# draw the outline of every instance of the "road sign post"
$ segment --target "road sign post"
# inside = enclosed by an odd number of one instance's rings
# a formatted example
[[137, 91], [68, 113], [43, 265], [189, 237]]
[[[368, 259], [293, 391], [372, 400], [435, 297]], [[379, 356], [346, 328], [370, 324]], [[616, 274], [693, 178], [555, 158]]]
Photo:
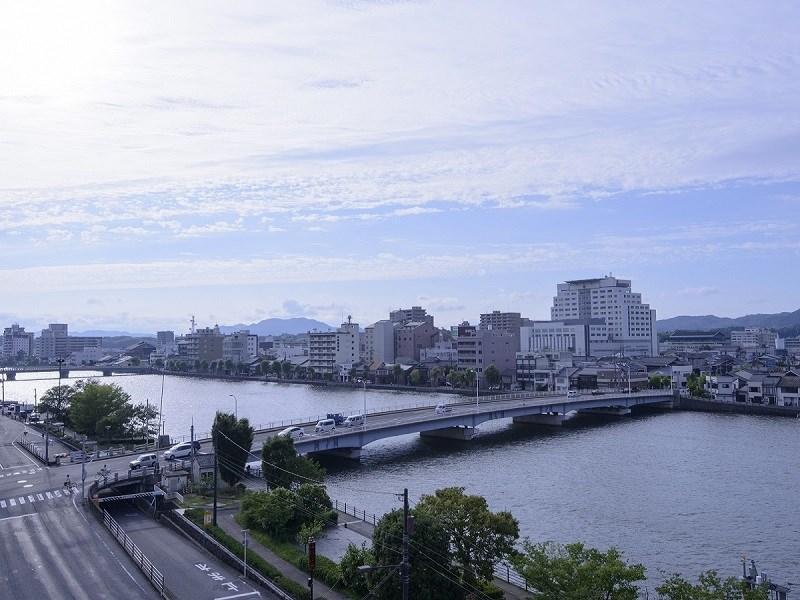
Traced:
[[313, 591], [314, 577], [314, 573], [316, 561], [315, 538], [310, 537], [308, 541], [308, 563], [310, 576], [308, 580], [308, 585], [309, 587], [311, 600], [313, 600], [314, 596]]

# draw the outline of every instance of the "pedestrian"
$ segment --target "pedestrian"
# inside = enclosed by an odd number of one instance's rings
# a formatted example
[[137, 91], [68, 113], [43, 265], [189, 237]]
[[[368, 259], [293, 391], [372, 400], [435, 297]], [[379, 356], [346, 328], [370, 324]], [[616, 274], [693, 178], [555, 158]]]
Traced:
[[64, 487], [69, 489], [71, 486], [70, 476], [68, 473], [66, 476], [66, 479], [64, 483]]

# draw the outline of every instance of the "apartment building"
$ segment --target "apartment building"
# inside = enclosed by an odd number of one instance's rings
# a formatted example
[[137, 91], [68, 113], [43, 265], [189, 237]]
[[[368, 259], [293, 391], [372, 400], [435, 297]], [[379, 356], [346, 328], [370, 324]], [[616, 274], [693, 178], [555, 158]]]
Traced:
[[488, 329], [480, 329], [473, 326], [459, 326], [456, 340], [457, 354], [457, 368], [462, 369], [470, 369], [476, 371], [479, 381], [483, 382], [485, 369], [492, 365], [496, 367], [505, 381], [512, 382], [516, 379], [516, 358], [518, 350], [518, 335], [508, 331]]
[[735, 330], [731, 331], [731, 344], [740, 348], [766, 348], [771, 350], [775, 348], [775, 342], [778, 334], [773, 330], [762, 328], [746, 328], [742, 330]]
[[251, 334], [247, 330], [231, 333], [224, 336], [222, 346], [222, 357], [225, 361], [230, 360], [235, 364], [250, 362], [257, 354], [257, 340], [256, 343], [256, 348], [253, 348], [250, 342]]
[[394, 362], [394, 337], [395, 323], [390, 320], [380, 320], [365, 328], [362, 338], [363, 340], [363, 350], [361, 355], [361, 359], [369, 364], [376, 362], [380, 362], [389, 364]]
[[335, 331], [323, 332], [309, 332], [309, 352], [307, 366], [313, 369], [316, 374], [325, 377], [341, 377], [346, 378], [350, 368], [359, 361], [359, 325], [352, 322], [349, 316], [348, 321], [344, 323]]
[[27, 358], [33, 356], [34, 346], [34, 332], [26, 332], [24, 327], [22, 327], [17, 324], [12, 324], [11, 326], [4, 329], [2, 341], [2, 356], [6, 358], [16, 358], [20, 356]]
[[223, 351], [224, 335], [220, 332], [218, 324], [213, 327], [200, 328], [177, 339], [178, 357], [182, 360], [189, 362], [200, 361], [210, 362], [215, 360], [219, 360], [223, 358]]

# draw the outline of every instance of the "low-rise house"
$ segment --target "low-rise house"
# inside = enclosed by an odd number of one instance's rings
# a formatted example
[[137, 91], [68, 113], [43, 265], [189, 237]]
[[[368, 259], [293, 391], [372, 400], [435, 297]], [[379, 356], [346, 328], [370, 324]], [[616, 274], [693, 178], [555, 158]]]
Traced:
[[777, 385], [779, 404], [783, 406], [791, 406], [800, 407], [800, 377], [793, 371], [789, 371], [781, 377]]

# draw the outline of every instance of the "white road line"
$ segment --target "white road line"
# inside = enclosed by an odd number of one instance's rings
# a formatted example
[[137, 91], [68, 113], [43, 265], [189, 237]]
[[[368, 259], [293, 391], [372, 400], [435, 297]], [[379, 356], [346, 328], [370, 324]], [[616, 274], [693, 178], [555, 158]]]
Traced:
[[251, 592], [215, 598], [214, 600], [230, 600], [235, 598], [239, 598], [255, 596], [261, 596], [260, 592], [256, 591]]
[[58, 490], [54, 490], [53, 493], [55, 496], [56, 497], [61, 497], [61, 492]]
[[23, 518], [28, 517], [38, 516], [38, 513], [34, 512], [35, 513], [29, 513], [21, 515], [12, 516], [1, 518], [0, 517], [0, 521]]
[[38, 499], [41, 501], [45, 500], [43, 494], [39, 493], [37, 493]]
[[34, 503], [35, 501], [35, 499], [33, 495], [28, 495], [28, 499], [30, 503]]
[[26, 502], [24, 497], [19, 497], [18, 500], [20, 505], [24, 505]]
[[16, 506], [16, 502], [15, 499], [11, 498], [9, 500], [9, 504], [11, 507]]
[[5, 500], [0, 500], [0, 507], [5, 508], [7, 507], [7, 504]]
[[50, 494], [52, 493], [48, 491], [46, 492], [45, 493], [48, 499], [52, 499], [54, 497]]
[[33, 484], [27, 484], [22, 487], [24, 488], [28, 488], [33, 487]]

